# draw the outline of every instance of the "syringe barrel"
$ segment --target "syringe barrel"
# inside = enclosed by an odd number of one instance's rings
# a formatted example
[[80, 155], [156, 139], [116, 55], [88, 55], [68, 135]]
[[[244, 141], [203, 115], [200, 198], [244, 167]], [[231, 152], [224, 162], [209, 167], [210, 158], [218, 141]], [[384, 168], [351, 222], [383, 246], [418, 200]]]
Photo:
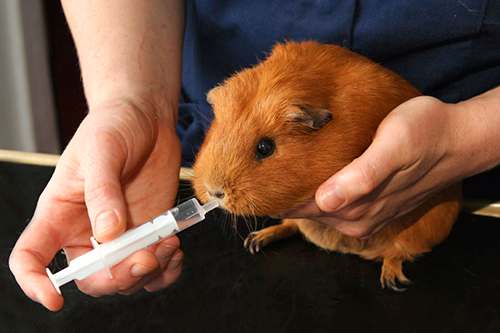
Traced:
[[179, 229], [176, 221], [171, 213], [168, 212], [155, 218], [154, 219], [126, 232], [116, 239], [99, 245], [98, 249], [106, 263], [110, 267], [120, 262], [134, 253], [138, 251], [154, 244], [164, 238], [175, 233]]
[[114, 240], [99, 245], [92, 239], [95, 249], [79, 257], [72, 260], [67, 268], [53, 275], [49, 271], [47, 272], [57, 291], [59, 291], [59, 287], [75, 278], [79, 280], [83, 279], [96, 272], [104, 268], [108, 269], [108, 273], [111, 274], [108, 268], [122, 261], [134, 253], [142, 249], [146, 248], [167, 237], [175, 234], [204, 219], [207, 212], [217, 207], [217, 202], [212, 202], [202, 207], [196, 199], [192, 199], [180, 205], [135, 228], [128, 231]]
[[170, 210], [170, 211], [179, 225], [179, 232], [194, 224], [204, 219], [206, 211], [203, 206], [200, 205], [197, 200], [189, 200], [178, 206]]

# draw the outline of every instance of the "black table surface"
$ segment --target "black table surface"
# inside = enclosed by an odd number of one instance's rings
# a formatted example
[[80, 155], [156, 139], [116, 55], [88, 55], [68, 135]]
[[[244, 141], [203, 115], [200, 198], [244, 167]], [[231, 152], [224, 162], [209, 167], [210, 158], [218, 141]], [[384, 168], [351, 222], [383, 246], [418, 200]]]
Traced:
[[[245, 221], [239, 221], [236, 230], [231, 218], [219, 211], [208, 216], [207, 220], [179, 234], [185, 255], [183, 273], [177, 282], [161, 292], [149, 293], [144, 290], [132, 296], [110, 296], [94, 298], [80, 292], [73, 282], [62, 287], [65, 304], [62, 310], [53, 313], [26, 297], [16, 283], [8, 267], [8, 256], [18, 237], [32, 216], [37, 199], [53, 172], [53, 168], [0, 162], [0, 245], [1, 259], [0, 282], [0, 332], [7, 332], [261, 332], [500, 332], [500, 223], [497, 219], [462, 213], [453, 231], [447, 240], [421, 259], [404, 267], [405, 275], [415, 282], [406, 292], [397, 293], [381, 289], [379, 281], [381, 265], [355, 256], [323, 251], [298, 236], [269, 246], [260, 255], [251, 255], [243, 246], [243, 239], [250, 231]], [[275, 223], [272, 219], [250, 220], [251, 229]], [[180, 186], [181, 200], [191, 195], [188, 184]], [[57, 264], [64, 266], [64, 256], [60, 254], [56, 257]]]

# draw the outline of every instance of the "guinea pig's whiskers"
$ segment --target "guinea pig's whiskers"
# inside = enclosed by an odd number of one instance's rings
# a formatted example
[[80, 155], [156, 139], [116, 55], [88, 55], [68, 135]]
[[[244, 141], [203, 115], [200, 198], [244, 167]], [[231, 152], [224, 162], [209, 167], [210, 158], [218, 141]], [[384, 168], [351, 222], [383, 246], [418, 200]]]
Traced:
[[[244, 216], [243, 219], [247, 227], [250, 232], [256, 230], [257, 228], [257, 218], [254, 216], [250, 215], [248, 216]], [[253, 219], [253, 224], [252, 222]]]
[[240, 238], [242, 237], [238, 230], [237, 225], [238, 219], [237, 215], [234, 214], [228, 211], [223, 209], [222, 212], [223, 214], [221, 215], [223, 228], [223, 232], [226, 234], [228, 232], [232, 233], [235, 237], [237, 234]]
[[[235, 214], [233, 214], [231, 215], [232, 219], [233, 228], [235, 235], [236, 235], [242, 240], [246, 239], [245, 238], [240, 232], [239, 228], [238, 227], [239, 217]], [[246, 225], [247, 223], [246, 219], [244, 216], [242, 217]]]
[[251, 227], [252, 229], [249, 231], [253, 231], [257, 230], [258, 226], [258, 220], [256, 216], [254, 214], [252, 217], [253, 219], [253, 229], [252, 226]]
[[241, 235], [240, 235], [237, 227], [238, 225], [238, 216], [232, 213], [231, 214], [227, 216], [230, 218], [230, 223], [227, 225], [232, 227], [232, 231], [234, 235], [238, 235], [241, 239]]
[[[199, 116], [201, 116], [206, 122], [211, 123], [212, 121], [213, 120], [199, 110], [197, 108], [196, 110]], [[198, 120], [198, 121], [201, 125], [202, 122]], [[205, 131], [206, 133], [206, 130]]]
[[230, 221], [232, 218], [230, 213], [225, 210], [220, 210], [222, 211], [221, 220], [222, 225], [224, 234], [225, 233], [228, 232], [228, 226], [230, 229]]

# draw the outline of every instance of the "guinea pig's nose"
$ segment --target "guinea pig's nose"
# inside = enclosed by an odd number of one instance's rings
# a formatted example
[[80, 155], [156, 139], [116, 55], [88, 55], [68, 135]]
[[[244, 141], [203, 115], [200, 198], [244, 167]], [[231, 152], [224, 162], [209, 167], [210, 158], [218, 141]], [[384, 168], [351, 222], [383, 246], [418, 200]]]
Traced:
[[224, 199], [225, 196], [225, 192], [221, 190], [216, 190], [210, 191], [209, 189], [209, 193], [211, 196], [220, 200]]

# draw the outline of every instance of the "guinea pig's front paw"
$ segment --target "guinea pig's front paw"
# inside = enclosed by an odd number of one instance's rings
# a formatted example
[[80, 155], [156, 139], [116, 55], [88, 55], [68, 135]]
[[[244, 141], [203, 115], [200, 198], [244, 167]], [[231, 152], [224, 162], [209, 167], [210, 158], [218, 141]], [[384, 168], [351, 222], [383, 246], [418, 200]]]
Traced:
[[252, 232], [248, 235], [244, 242], [244, 246], [249, 249], [249, 251], [253, 254], [257, 254], [255, 253], [260, 252], [260, 249], [271, 242], [272, 242], [272, 240], [267, 231], [266, 233], [266, 229], [263, 229], [263, 230]]
[[297, 225], [291, 220], [284, 220], [283, 224], [268, 227], [258, 231], [252, 232], [248, 235], [244, 242], [244, 246], [249, 249], [252, 254], [255, 254], [261, 250], [261, 248], [273, 242], [278, 240], [287, 238], [297, 233], [298, 231]]

